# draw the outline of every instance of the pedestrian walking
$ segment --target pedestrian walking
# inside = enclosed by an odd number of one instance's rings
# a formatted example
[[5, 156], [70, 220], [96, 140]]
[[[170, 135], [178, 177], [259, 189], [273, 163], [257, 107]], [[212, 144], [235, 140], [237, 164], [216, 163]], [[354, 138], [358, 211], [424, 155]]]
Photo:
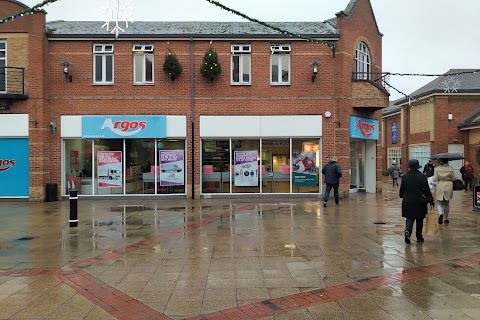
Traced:
[[428, 203], [433, 204], [434, 200], [429, 187], [426, 177], [419, 171], [420, 165], [418, 159], [411, 159], [408, 164], [409, 170], [402, 178], [399, 194], [400, 198], [402, 198], [402, 217], [406, 218], [406, 224], [404, 232], [405, 242], [408, 244], [412, 243], [410, 239], [413, 229], [413, 224], [416, 223], [416, 236], [417, 242], [425, 242], [422, 233], [424, 219], [428, 211]]
[[440, 159], [439, 161], [440, 165], [435, 168], [434, 172], [433, 181], [437, 183], [436, 186], [436, 192], [437, 208], [439, 216], [438, 221], [439, 224], [443, 224], [443, 220], [447, 225], [449, 222], [449, 202], [453, 195], [453, 182], [457, 179], [454, 173], [454, 169], [448, 165], [448, 159]]
[[340, 179], [342, 175], [341, 169], [337, 161], [337, 159], [334, 155], [329, 162], [322, 168], [322, 174], [324, 174], [324, 178], [326, 185], [326, 190], [324, 194], [324, 206], [326, 208], [329, 197], [330, 192], [333, 187], [334, 191], [334, 198], [337, 205], [339, 204], [339, 195], [338, 191]]
[[434, 175], [434, 166], [433, 161], [434, 160], [430, 159], [427, 164], [426, 163], [423, 169], [423, 174], [428, 178]]
[[392, 165], [391, 166], [388, 170], [390, 177], [391, 175], [392, 181], [392, 185], [395, 186], [395, 185], [398, 186], [398, 180], [400, 172], [400, 170], [396, 162], [397, 161], [392, 161]]
[[467, 191], [469, 185], [469, 190], [471, 191], [473, 190], [472, 183], [474, 176], [474, 170], [472, 166], [470, 165], [468, 161], [465, 161], [464, 165], [460, 170], [461, 175], [462, 173], [462, 180], [464, 181], [465, 185], [465, 191]]

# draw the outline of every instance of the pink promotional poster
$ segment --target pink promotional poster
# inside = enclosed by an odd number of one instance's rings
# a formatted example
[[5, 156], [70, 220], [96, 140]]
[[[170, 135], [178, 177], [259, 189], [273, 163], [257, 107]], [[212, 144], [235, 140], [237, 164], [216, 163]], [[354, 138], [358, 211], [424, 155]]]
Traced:
[[123, 178], [122, 169], [122, 151], [97, 151], [98, 173], [98, 187], [122, 187]]
[[184, 150], [159, 150], [160, 170], [160, 185], [163, 186], [184, 185]]

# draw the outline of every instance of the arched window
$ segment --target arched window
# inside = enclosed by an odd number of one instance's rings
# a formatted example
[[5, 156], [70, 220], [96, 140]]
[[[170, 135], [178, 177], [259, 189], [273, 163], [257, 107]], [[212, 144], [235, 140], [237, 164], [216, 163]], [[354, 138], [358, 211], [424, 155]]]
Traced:
[[364, 42], [360, 42], [357, 46], [355, 54], [355, 70], [356, 74], [355, 79], [366, 80], [371, 80], [371, 61], [370, 52], [367, 46]]

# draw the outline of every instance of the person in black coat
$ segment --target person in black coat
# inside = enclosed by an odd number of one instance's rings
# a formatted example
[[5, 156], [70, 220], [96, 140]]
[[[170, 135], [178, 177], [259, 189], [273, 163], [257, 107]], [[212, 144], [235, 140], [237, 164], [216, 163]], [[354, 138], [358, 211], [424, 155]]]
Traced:
[[[411, 237], [414, 221], [416, 224], [416, 236], [417, 242], [424, 242], [424, 239], [422, 235], [423, 220], [428, 212], [427, 204], [429, 203], [433, 205], [434, 200], [430, 190], [426, 176], [418, 170], [420, 167], [418, 159], [411, 159], [408, 164], [409, 170], [402, 178], [399, 195], [403, 200], [402, 203], [402, 217], [406, 217], [406, 228], [404, 232], [406, 244], [410, 244], [410, 235]], [[425, 199], [422, 198], [424, 194]]]
[[334, 190], [334, 198], [337, 205], [339, 204], [339, 191], [338, 193], [339, 187], [340, 177], [342, 177], [341, 169], [337, 161], [337, 159], [334, 155], [329, 162], [322, 168], [322, 172], [325, 176], [326, 190], [324, 194], [324, 206], [326, 208], [332, 186]]

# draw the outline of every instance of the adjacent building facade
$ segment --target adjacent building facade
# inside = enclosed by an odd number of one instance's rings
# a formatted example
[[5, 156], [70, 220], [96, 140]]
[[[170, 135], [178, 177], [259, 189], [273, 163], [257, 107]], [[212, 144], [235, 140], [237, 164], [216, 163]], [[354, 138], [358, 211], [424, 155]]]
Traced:
[[422, 167], [427, 163], [431, 155], [444, 152], [462, 153], [466, 160], [451, 161], [450, 165], [456, 170], [457, 176], [461, 177], [459, 170], [467, 160], [474, 168], [475, 172], [480, 172], [480, 167], [476, 160], [475, 148], [480, 144], [480, 72], [475, 69], [451, 69], [443, 75], [438, 77], [429, 83], [410, 94], [410, 99], [404, 98], [396, 101], [383, 111], [382, 125], [384, 134], [382, 138], [382, 143], [384, 151], [383, 171], [388, 168], [393, 160], [400, 162], [402, 170], [407, 170], [408, 159], [413, 158], [418, 159]]
[[[303, 37], [295, 38], [249, 22], [135, 22], [116, 38], [102, 27], [102, 22], [46, 22], [46, 12], [42, 11], [0, 24], [0, 182], [0, 198], [45, 199], [48, 186], [56, 186], [55, 195], [66, 196], [71, 188], [77, 189], [80, 197], [221, 197], [284, 196], [319, 197], [323, 191], [321, 168], [332, 156], [336, 156], [344, 172], [340, 187], [343, 196], [356, 191], [381, 192], [381, 175], [382, 153], [380, 135], [381, 109], [388, 105], [388, 93], [381, 84], [373, 81], [372, 73], [382, 72], [382, 35], [379, 31], [370, 2], [366, 0], [353, 0], [335, 18], [321, 22], [271, 23]], [[0, 16], [7, 16], [27, 8], [21, 3], [10, 0], [0, 0]], [[162, 70], [167, 58], [173, 54], [178, 60], [183, 72], [174, 76]], [[203, 64], [213, 61], [223, 69], [212, 79], [205, 79], [200, 71]], [[306, 41], [304, 37], [322, 42]]]

